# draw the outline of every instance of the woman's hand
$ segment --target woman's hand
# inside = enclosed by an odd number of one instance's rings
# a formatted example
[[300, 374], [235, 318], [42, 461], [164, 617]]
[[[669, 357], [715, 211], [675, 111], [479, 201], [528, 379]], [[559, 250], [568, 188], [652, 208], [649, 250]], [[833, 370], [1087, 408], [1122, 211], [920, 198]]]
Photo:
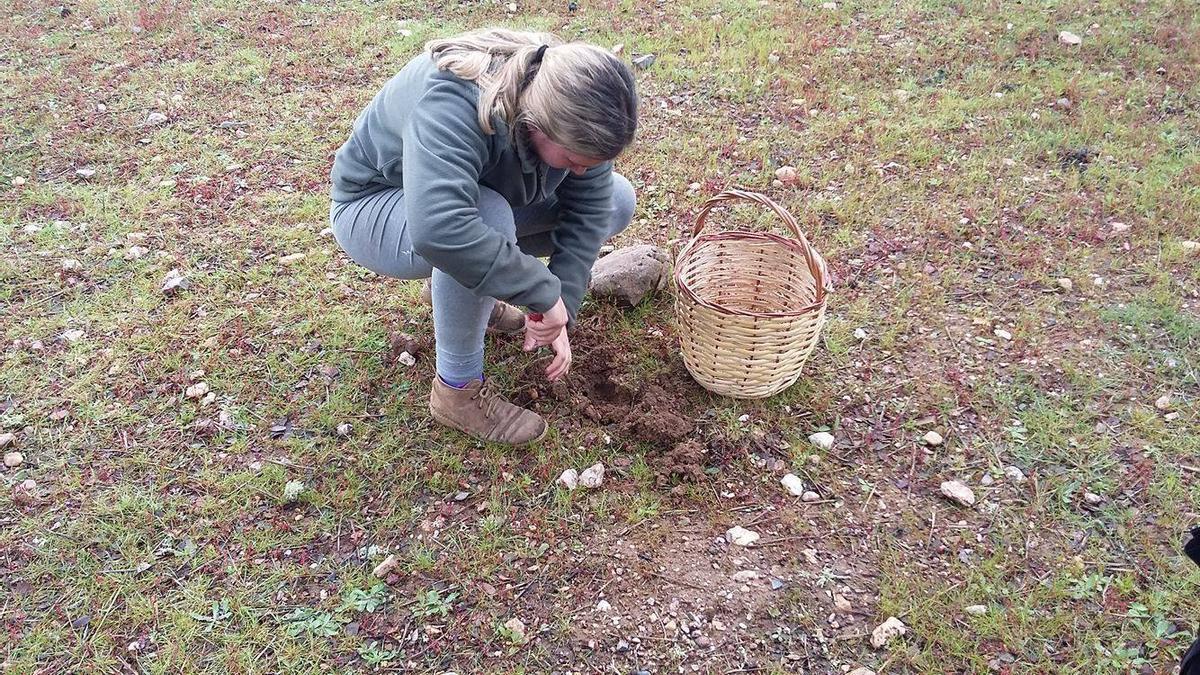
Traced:
[[571, 348], [567, 331], [564, 326], [560, 331], [559, 335], [551, 342], [551, 346], [555, 353], [555, 357], [546, 369], [547, 379], [552, 382], [564, 377], [569, 371], [572, 360]]
[[524, 348], [527, 352], [542, 346], [551, 345], [560, 337], [560, 333], [565, 333], [565, 328], [569, 320], [569, 316], [561, 297], [550, 310], [537, 319], [530, 315], [526, 315]]

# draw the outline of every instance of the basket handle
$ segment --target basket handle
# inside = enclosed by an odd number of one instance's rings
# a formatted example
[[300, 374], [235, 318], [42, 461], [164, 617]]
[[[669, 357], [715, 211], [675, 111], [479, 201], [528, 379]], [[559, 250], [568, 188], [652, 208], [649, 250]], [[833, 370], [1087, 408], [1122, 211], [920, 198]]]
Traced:
[[808, 244], [807, 240], [801, 231], [796, 220], [788, 211], [765, 195], [759, 193], [738, 189], [727, 189], [707, 200], [702, 206], [695, 223], [691, 235], [693, 239], [699, 236], [703, 228], [709, 212], [715, 207], [732, 201], [743, 200], [755, 202], [772, 210], [788, 227], [796, 238]]

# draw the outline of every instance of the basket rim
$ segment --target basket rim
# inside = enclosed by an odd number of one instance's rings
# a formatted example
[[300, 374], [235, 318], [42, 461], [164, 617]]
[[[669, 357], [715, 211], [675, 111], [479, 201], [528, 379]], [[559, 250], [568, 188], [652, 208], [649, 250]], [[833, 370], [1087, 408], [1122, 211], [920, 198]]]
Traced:
[[[760, 318], [786, 318], [806, 315], [824, 306], [829, 292], [824, 260], [816, 250], [803, 241], [768, 232], [733, 230], [699, 235], [691, 239], [679, 253], [676, 259], [673, 274], [676, 288], [691, 301], [698, 305], [727, 315]], [[682, 279], [681, 272], [689, 258], [701, 245], [715, 241], [725, 241], [730, 240], [771, 241], [804, 256], [815, 283], [814, 302], [799, 309], [780, 312], [770, 312], [747, 310], [728, 306], [703, 299]]]

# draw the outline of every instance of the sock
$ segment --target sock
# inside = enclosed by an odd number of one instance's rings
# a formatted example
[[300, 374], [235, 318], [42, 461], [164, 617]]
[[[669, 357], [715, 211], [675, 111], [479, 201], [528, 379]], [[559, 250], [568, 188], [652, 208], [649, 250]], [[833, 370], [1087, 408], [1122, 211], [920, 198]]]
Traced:
[[484, 377], [481, 373], [479, 376], [464, 380], [448, 379], [439, 375], [439, 379], [445, 384], [456, 389], [463, 389], [469, 384], [475, 381], [482, 381]]

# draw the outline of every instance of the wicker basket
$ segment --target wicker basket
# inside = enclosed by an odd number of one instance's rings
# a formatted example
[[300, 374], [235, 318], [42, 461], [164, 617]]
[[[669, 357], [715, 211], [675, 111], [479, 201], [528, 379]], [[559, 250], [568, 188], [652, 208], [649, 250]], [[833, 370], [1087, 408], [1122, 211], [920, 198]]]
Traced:
[[[827, 294], [831, 291], [826, 264], [802, 234], [793, 215], [764, 195], [740, 190], [727, 190], [706, 201], [697, 217], [691, 237], [676, 257], [674, 277], [676, 287], [675, 306], [685, 365], [697, 382], [714, 393], [739, 398], [765, 398], [786, 389], [796, 381], [806, 360], [816, 346], [824, 320]], [[789, 228], [794, 239], [767, 232], [729, 231], [701, 234], [711, 209], [735, 200], [749, 200], [771, 209]]]

